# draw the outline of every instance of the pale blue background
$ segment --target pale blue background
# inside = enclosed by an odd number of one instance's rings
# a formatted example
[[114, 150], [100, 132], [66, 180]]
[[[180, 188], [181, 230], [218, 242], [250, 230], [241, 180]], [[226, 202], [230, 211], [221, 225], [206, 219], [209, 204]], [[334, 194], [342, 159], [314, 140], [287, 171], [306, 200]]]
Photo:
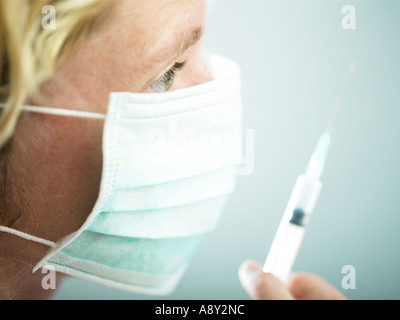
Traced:
[[[161, 299], [248, 299], [238, 282], [237, 271], [242, 261], [250, 257], [264, 262], [297, 175], [302, 172], [319, 136], [323, 131], [350, 63], [354, 61], [356, 69], [333, 131], [332, 145], [325, 173], [323, 177], [324, 187], [308, 229], [294, 269], [320, 274], [351, 299], [400, 299], [400, 168], [399, 140], [400, 136], [400, 2], [394, 1], [213, 1], [210, 11], [205, 44], [208, 49], [237, 60], [243, 68], [243, 98], [245, 111], [244, 128], [255, 130], [255, 169], [253, 175], [239, 177], [236, 191], [228, 204], [219, 228], [207, 237], [191, 264], [175, 293]], [[121, 291], [77, 279], [69, 279], [57, 292], [54, 299], [143, 299], [154, 298]], [[351, 3], [356, 9], [356, 30], [343, 30], [341, 26], [341, 7]], [[356, 290], [346, 290], [341, 287], [342, 271], [344, 265], [353, 265], [356, 270]]]

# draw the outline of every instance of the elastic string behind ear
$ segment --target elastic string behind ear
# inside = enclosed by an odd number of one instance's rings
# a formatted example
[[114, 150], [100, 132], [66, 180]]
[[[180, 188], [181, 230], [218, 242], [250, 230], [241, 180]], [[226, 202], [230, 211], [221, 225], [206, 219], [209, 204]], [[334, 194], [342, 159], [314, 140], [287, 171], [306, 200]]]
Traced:
[[[34, 106], [24, 105], [21, 110], [23, 111], [30, 112], [46, 114], [63, 116], [76, 117], [94, 119], [99, 119], [103, 120], [107, 119], [105, 114], [96, 113], [81, 111], [73, 110], [58, 108], [43, 107], [39, 106]], [[3, 108], [5, 104], [4, 103], [0, 103], [0, 108]]]
[[54, 242], [37, 237], [8, 227], [2, 226], [0, 226], [0, 232], [4, 232], [7, 233], [12, 234], [21, 238], [39, 243], [43, 244], [52, 248], [53, 248], [57, 245]]

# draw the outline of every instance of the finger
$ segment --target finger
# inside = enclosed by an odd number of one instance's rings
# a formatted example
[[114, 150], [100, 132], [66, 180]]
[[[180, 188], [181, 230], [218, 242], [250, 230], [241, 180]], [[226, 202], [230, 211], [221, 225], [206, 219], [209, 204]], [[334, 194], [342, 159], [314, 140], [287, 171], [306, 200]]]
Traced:
[[342, 295], [339, 291], [327, 282], [322, 278], [316, 275], [305, 273], [296, 273], [298, 274], [293, 274], [289, 282], [289, 290], [295, 299], [304, 300], [344, 300], [347, 298]]
[[256, 300], [292, 300], [293, 298], [289, 291], [283, 283], [278, 279], [271, 274], [264, 273], [260, 264], [251, 260], [243, 262], [239, 269], [239, 279], [244, 289], [250, 297]]

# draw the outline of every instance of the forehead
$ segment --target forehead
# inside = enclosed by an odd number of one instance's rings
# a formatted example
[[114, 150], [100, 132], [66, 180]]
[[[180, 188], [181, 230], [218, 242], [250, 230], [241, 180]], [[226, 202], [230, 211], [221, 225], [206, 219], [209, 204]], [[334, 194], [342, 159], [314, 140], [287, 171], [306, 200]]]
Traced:
[[191, 29], [204, 25], [205, 16], [204, 1], [198, 0], [125, 0], [116, 2], [114, 17], [116, 21], [115, 26], [123, 51], [128, 52], [137, 57], [144, 56], [146, 60], [155, 62], [167, 58], [166, 55], [173, 54], [172, 49], [179, 49], [179, 44]]

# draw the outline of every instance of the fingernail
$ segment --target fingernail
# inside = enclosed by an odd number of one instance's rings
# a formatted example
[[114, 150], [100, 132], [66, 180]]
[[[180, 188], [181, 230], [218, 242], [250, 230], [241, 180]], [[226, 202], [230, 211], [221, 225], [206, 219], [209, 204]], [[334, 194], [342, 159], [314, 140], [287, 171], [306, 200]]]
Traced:
[[260, 265], [256, 262], [250, 260], [243, 262], [239, 269], [239, 278], [242, 285], [249, 295], [253, 295], [254, 291], [254, 280], [259, 273], [261, 269]]

